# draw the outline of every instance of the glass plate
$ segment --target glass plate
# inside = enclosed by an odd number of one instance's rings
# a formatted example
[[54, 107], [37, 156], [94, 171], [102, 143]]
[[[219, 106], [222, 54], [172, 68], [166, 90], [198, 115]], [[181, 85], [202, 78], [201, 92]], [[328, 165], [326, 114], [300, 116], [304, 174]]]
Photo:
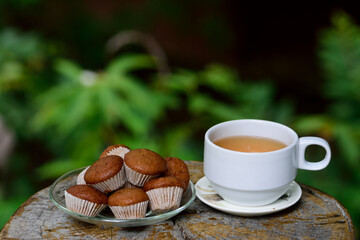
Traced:
[[128, 227], [135, 227], [139, 226], [152, 225], [157, 223], [168, 219], [178, 214], [188, 207], [195, 199], [196, 196], [194, 184], [190, 181], [188, 187], [186, 191], [183, 195], [181, 202], [180, 207], [174, 210], [168, 212], [155, 214], [150, 211], [148, 211], [145, 218], [137, 219], [131, 219], [127, 220], [123, 219], [116, 219], [108, 207], [95, 217], [91, 217], [79, 214], [68, 210], [65, 206], [64, 191], [69, 187], [76, 184], [77, 175], [86, 167], [74, 170], [65, 174], [59, 178], [52, 184], [50, 188], [49, 193], [50, 198], [56, 207], [73, 217], [82, 221], [98, 225], [105, 226]]

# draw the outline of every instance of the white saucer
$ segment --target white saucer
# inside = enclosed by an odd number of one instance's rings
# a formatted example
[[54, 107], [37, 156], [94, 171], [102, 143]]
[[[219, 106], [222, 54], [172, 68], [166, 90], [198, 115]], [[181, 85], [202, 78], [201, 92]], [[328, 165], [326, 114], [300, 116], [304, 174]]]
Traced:
[[289, 207], [296, 203], [300, 198], [302, 194], [301, 187], [294, 181], [291, 183], [290, 188], [283, 196], [273, 203], [264, 206], [254, 207], [250, 207], [235, 205], [231, 203], [224, 201], [215, 191], [206, 177], [202, 177], [195, 185], [196, 189], [196, 195], [201, 201], [209, 206], [224, 212], [229, 213], [234, 215], [245, 216], [259, 216], [269, 214], [280, 211]]

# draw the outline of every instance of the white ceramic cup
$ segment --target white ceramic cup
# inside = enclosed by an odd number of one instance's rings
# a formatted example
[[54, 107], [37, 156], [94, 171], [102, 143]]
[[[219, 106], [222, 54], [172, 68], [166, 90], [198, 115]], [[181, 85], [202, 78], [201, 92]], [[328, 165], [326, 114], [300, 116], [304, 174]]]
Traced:
[[[316, 137], [303, 137], [299, 138], [295, 131], [284, 125], [274, 122], [262, 120], [249, 119], [224, 122], [216, 125], [210, 128], [205, 134], [204, 157], [204, 171], [205, 175], [211, 183], [216, 192], [226, 201], [235, 204], [245, 206], [260, 206], [269, 204], [275, 201], [285, 193], [289, 188], [291, 183], [296, 177], [297, 169], [314, 170], [320, 170], [324, 168], [329, 164], [331, 156], [331, 151], [329, 145], [324, 139]], [[229, 136], [249, 136], [271, 138], [284, 143], [288, 146], [276, 151], [256, 153], [241, 152], [230, 150], [218, 146], [212, 142]], [[318, 145], [324, 148], [326, 152], [324, 159], [318, 162], [308, 162], [305, 158], [305, 151], [308, 145]]]

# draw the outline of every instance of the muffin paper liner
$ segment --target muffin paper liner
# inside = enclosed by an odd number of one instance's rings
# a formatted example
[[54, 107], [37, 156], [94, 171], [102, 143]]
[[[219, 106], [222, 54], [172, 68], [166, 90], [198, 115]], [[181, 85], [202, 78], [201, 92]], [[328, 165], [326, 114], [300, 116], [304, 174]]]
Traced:
[[133, 219], [144, 218], [146, 214], [147, 210], [147, 206], [149, 201], [145, 201], [133, 205], [125, 206], [109, 206], [114, 215], [116, 219]]
[[124, 159], [125, 154], [129, 152], [130, 150], [128, 148], [122, 147], [117, 147], [119, 148], [115, 148], [110, 151], [105, 155], [107, 156], [111, 155], [115, 155], [119, 156]]
[[86, 172], [89, 168], [91, 166], [87, 166], [89, 167], [85, 168], [82, 172], [81, 171], [77, 177], [77, 185], [86, 185], [86, 181], [84, 180], [84, 176]]
[[172, 210], [179, 208], [183, 192], [183, 188], [175, 186], [173, 187], [169, 187], [154, 189], [151, 190], [146, 192], [149, 198], [150, 202], [150, 207], [151, 211], [156, 212], [161, 212], [165, 211]]
[[70, 194], [66, 191], [65, 192], [65, 200], [66, 208], [74, 212], [84, 215], [93, 217], [100, 213], [107, 205], [108, 204], [103, 204], [93, 203], [89, 201], [81, 199]]
[[87, 184], [89, 185], [96, 188], [101, 191], [105, 193], [111, 192], [116, 190], [120, 188], [124, 185], [126, 179], [125, 174], [125, 172], [124, 163], [120, 171], [115, 175], [109, 179], [105, 181], [94, 184]]
[[128, 181], [134, 185], [141, 187], [143, 187], [144, 184], [151, 179], [156, 177], [160, 175], [150, 175], [142, 174], [133, 170], [124, 163], [125, 167], [126, 176]]

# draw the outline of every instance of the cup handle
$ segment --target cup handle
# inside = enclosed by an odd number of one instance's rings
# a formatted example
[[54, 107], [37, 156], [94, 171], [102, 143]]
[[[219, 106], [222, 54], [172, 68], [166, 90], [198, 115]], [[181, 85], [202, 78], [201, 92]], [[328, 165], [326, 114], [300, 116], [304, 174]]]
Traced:
[[[329, 164], [331, 156], [331, 152], [330, 147], [327, 141], [321, 138], [317, 137], [301, 137], [300, 139], [299, 137], [298, 148], [298, 167], [299, 169], [312, 170], [319, 170], [323, 169]], [[318, 145], [322, 147], [326, 150], [326, 154], [324, 158], [320, 161], [316, 162], [310, 162], [305, 159], [305, 154], [306, 148], [310, 145]]]

